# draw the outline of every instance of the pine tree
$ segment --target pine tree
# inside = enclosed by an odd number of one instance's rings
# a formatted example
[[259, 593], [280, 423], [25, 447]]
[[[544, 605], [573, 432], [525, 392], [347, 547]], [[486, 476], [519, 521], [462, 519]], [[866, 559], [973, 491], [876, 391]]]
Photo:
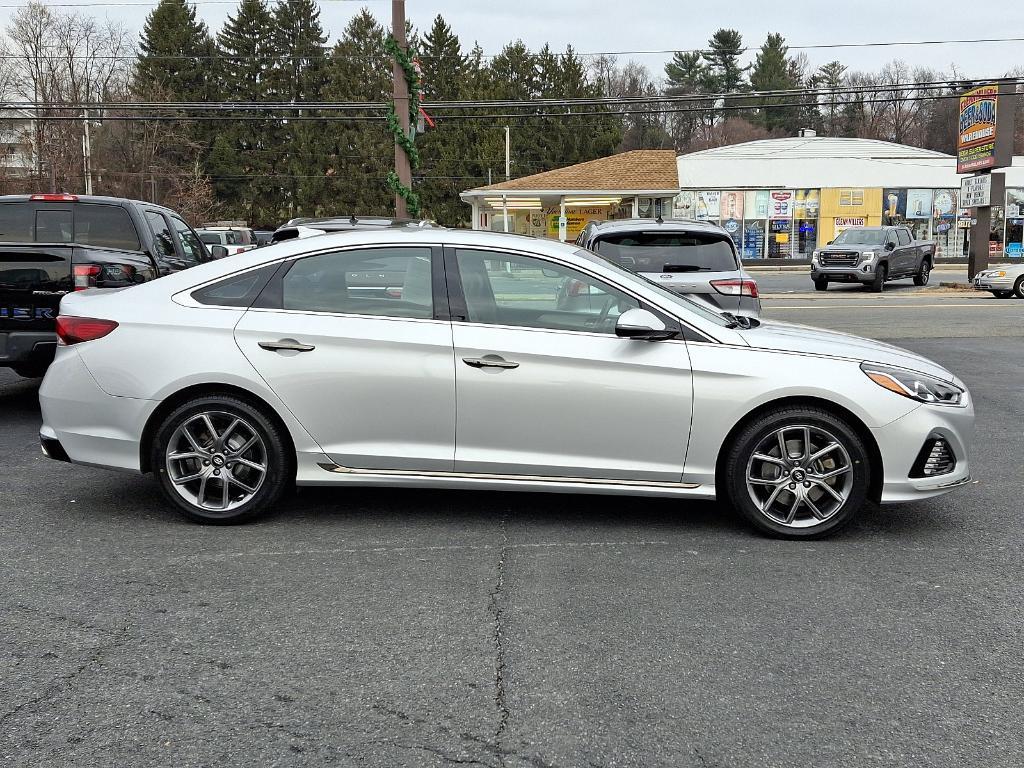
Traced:
[[[393, 165], [394, 139], [386, 124], [378, 121], [347, 119], [334, 124], [325, 133], [330, 135], [332, 184], [329, 189], [331, 213], [388, 215], [393, 212], [393, 195], [385, 183], [386, 175]], [[363, 9], [353, 17], [331, 51], [325, 96], [332, 101], [381, 102], [390, 101], [392, 92], [392, 60], [384, 46], [386, 31], [367, 10]], [[344, 118], [370, 117], [371, 113], [345, 112]]]
[[[750, 84], [754, 91], [771, 91], [792, 89], [796, 87], [788, 56], [788, 49], [781, 34], [770, 33], [758, 53], [750, 75]], [[760, 108], [755, 121], [770, 132], [791, 134], [795, 129], [796, 108], [771, 105], [791, 103], [795, 97], [790, 95], [778, 97], [760, 97], [755, 101]]]
[[[459, 193], [468, 186], [476, 186], [475, 179], [466, 184], [466, 177], [480, 172], [477, 154], [480, 150], [471, 143], [470, 120], [438, 118], [434, 128], [429, 128], [416, 140], [422, 164], [419, 188], [425, 216], [448, 226], [456, 226], [465, 221], [469, 212], [467, 207], [459, 198]], [[422, 66], [423, 96], [427, 101], [458, 100], [468, 97], [467, 77], [469, 61], [462, 51], [461, 43], [442, 16], [438, 15], [434, 20], [430, 30], [424, 35], [420, 58]]]
[[166, 101], [204, 101], [214, 95], [215, 79], [210, 75], [215, 58], [213, 41], [205, 23], [197, 19], [195, 7], [187, 4], [184, 0], [162, 0], [147, 17], [142, 31], [136, 68], [136, 84], [142, 92], [162, 94]]
[[[269, 77], [275, 101], [300, 103], [321, 102], [327, 77], [326, 37], [320, 22], [320, 11], [314, 0], [283, 0], [273, 11], [274, 45], [278, 57]], [[281, 122], [281, 130], [275, 141], [281, 150], [277, 171], [285, 191], [285, 205], [288, 216], [309, 216], [318, 214], [326, 197], [328, 171], [322, 150], [324, 129], [321, 121], [308, 119], [322, 116], [308, 109], [294, 109], [285, 113]]]
[[[266, 115], [264, 120], [253, 120], [257, 113], [238, 113], [248, 119], [222, 123], [206, 165], [214, 176], [214, 188], [230, 215], [261, 226], [271, 226], [281, 218], [281, 189], [273, 175], [274, 159], [279, 152], [275, 140], [279, 127], [276, 115]], [[216, 39], [220, 69], [219, 94], [222, 101], [255, 102], [273, 100], [270, 79], [273, 45], [273, 18], [264, 0], [242, 0], [235, 15], [229, 17]], [[249, 177], [240, 182], [238, 176]]]

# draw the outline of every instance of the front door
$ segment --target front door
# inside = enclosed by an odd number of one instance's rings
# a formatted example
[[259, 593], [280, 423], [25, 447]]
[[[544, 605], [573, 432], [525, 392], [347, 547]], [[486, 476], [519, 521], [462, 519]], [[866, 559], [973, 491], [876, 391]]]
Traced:
[[692, 402], [691, 372], [686, 345], [683, 341], [651, 342], [622, 339], [614, 334], [617, 316], [640, 303], [636, 299], [586, 274], [548, 260], [495, 251], [456, 248], [445, 251], [452, 311], [457, 390], [456, 471], [468, 473], [679, 482], [690, 430]]
[[450, 323], [438, 309], [442, 299], [435, 300], [432, 275], [433, 255], [431, 247], [365, 247], [313, 255], [294, 261], [285, 275], [275, 277], [236, 327], [235, 336], [244, 355], [334, 462], [347, 468], [366, 469], [449, 471], [453, 469], [455, 410], [455, 378]]

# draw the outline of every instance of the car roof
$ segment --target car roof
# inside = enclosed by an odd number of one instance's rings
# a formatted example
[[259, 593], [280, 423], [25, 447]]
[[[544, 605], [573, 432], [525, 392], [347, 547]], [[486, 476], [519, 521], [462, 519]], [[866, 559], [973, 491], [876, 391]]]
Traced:
[[96, 204], [103, 204], [123, 206], [127, 204], [136, 205], [158, 210], [180, 216], [178, 212], [165, 206], [142, 200], [98, 195], [83, 195], [68, 193], [77, 199], [70, 201], [35, 201], [31, 199], [34, 194], [52, 194], [42, 192], [38, 193], [0, 196], [0, 204], [4, 204], [24, 202], [38, 202], [42, 204], [50, 202], [73, 205], [77, 203]]
[[705, 232], [728, 236], [728, 232], [721, 226], [712, 222], [693, 219], [675, 218], [662, 219], [650, 218], [632, 218], [597, 222], [592, 222], [588, 225], [594, 233], [625, 232], [638, 230], [663, 229], [671, 231]]
[[337, 230], [352, 229], [362, 227], [396, 227], [413, 225], [418, 226], [429, 226], [431, 222], [421, 219], [378, 216], [363, 216], [352, 215], [348, 216], [320, 217], [305, 217], [293, 218], [277, 230], [299, 226], [324, 229]]

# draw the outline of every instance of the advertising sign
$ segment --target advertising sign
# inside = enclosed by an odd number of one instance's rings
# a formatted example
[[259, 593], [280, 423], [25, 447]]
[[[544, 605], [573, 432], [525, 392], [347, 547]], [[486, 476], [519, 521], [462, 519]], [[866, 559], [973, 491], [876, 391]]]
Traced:
[[991, 183], [992, 179], [990, 174], [981, 175], [968, 177], [962, 180], [960, 194], [960, 205], [964, 208], [991, 206]]
[[928, 219], [932, 214], [932, 190], [928, 189], [912, 189], [907, 191], [906, 212], [907, 219]]
[[791, 228], [791, 221], [788, 219], [774, 219], [769, 222], [769, 231], [773, 233], [788, 233]]
[[1011, 165], [1016, 101], [1016, 84], [1008, 82], [984, 84], [961, 95], [959, 105], [957, 160], [957, 173], [969, 173], [981, 170], [1005, 167]]
[[769, 201], [769, 218], [774, 219], [787, 219], [792, 218], [795, 201], [795, 195], [793, 191], [783, 190], [779, 190], [770, 192]]
[[744, 196], [742, 192], [730, 191], [721, 193], [720, 206], [720, 216], [722, 220], [735, 219], [742, 220], [744, 208]]
[[846, 229], [851, 227], [866, 226], [866, 217], [836, 217], [834, 220], [834, 229], [837, 234]]
[[673, 217], [691, 219], [696, 218], [696, 194], [692, 191], [682, 191], [674, 198], [673, 205]]
[[895, 188], [884, 188], [882, 198], [882, 224], [893, 224], [900, 223], [906, 215], [907, 193], [907, 189]]
[[935, 192], [934, 201], [934, 217], [938, 219], [941, 218], [952, 218], [955, 214], [957, 206], [957, 190], [939, 190]]
[[717, 191], [702, 191], [697, 193], [698, 195], [697, 201], [696, 218], [700, 220], [718, 219], [720, 208], [721, 192]]
[[795, 195], [794, 210], [794, 217], [798, 219], [817, 219], [820, 206], [819, 191], [816, 189], [802, 189], [796, 191]]
[[1005, 216], [1007, 219], [1024, 217], [1024, 189], [1008, 189], [1006, 192], [1006, 201]]

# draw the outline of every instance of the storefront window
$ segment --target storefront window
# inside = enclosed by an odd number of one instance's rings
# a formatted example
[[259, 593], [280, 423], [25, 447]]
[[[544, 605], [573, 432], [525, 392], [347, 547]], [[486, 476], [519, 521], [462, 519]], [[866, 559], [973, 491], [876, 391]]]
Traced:
[[1002, 258], [1004, 255], [1004, 208], [1001, 206], [993, 206], [991, 209], [991, 220], [989, 242], [989, 253], [991, 258]]
[[936, 256], [949, 258], [960, 256], [958, 233], [956, 225], [957, 200], [958, 190], [952, 189], [941, 189], [934, 192], [932, 208], [931, 237], [936, 241]]
[[1021, 258], [1024, 254], [1024, 189], [1007, 189], [1005, 214], [1006, 218], [1004, 248], [1005, 256], [1011, 258]]

